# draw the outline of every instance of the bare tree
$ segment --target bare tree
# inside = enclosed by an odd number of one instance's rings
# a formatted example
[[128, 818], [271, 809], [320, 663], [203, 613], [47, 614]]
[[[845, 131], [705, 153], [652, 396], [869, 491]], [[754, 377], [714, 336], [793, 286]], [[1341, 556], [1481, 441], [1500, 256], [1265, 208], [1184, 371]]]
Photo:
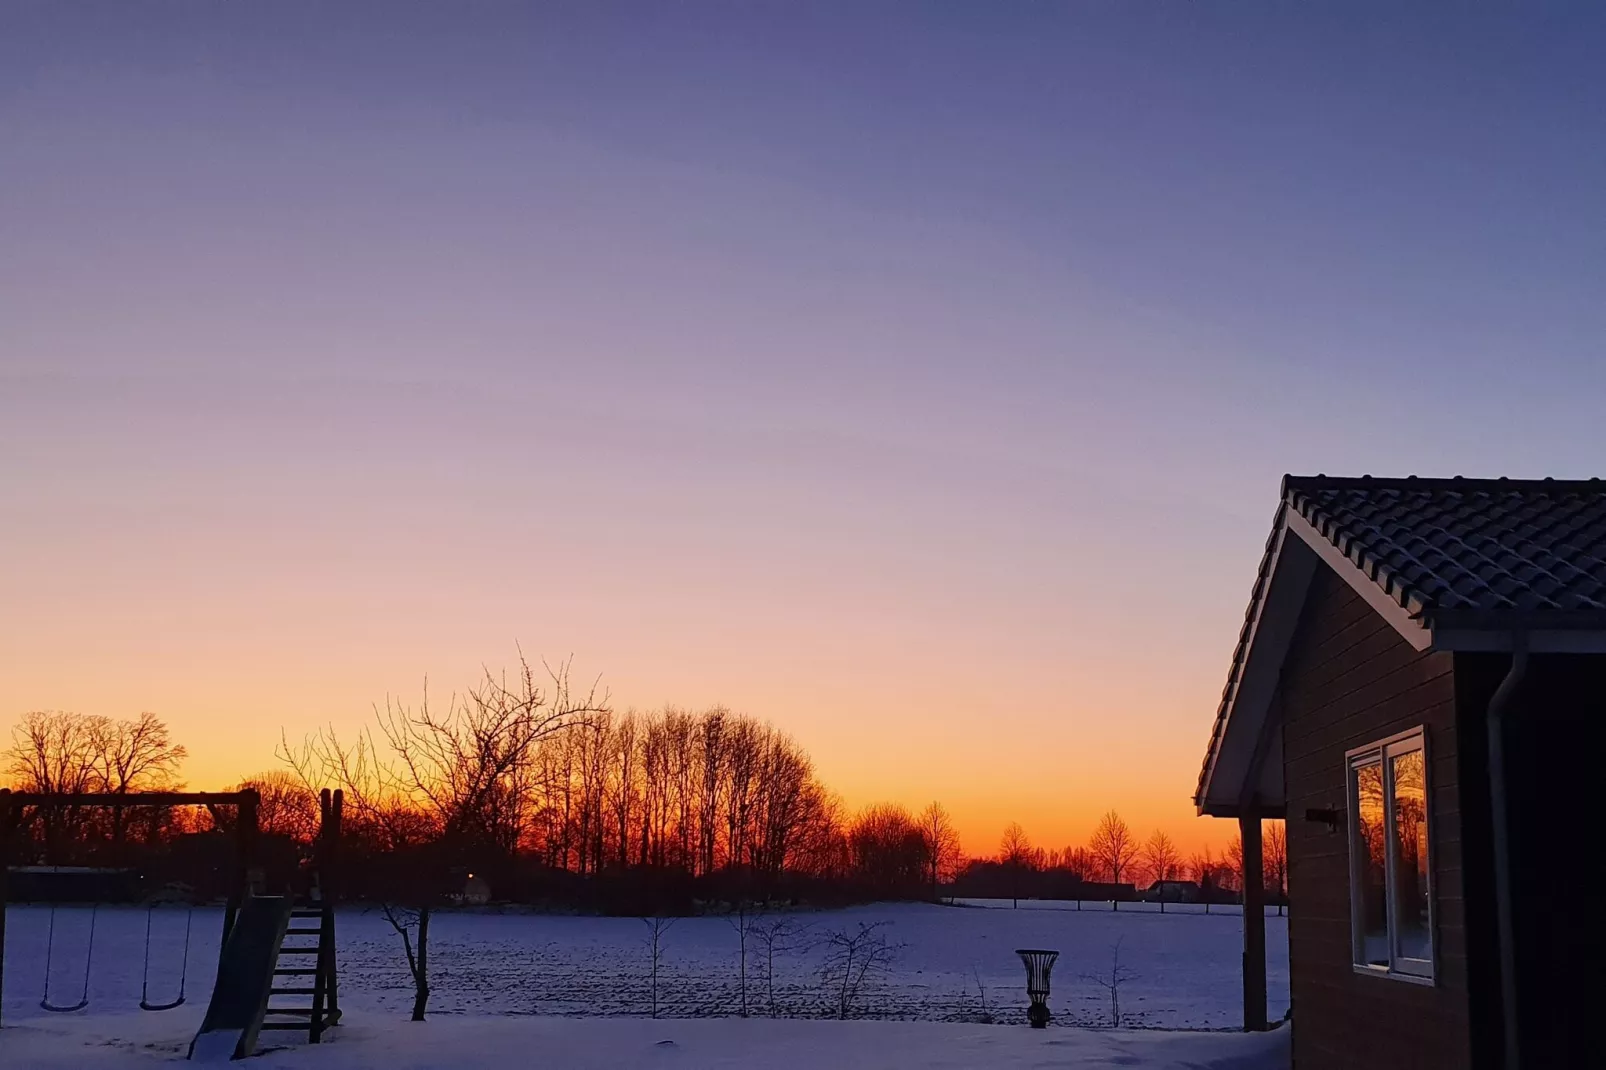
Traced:
[[172, 740], [168, 727], [156, 714], [145, 712], [130, 721], [58, 711], [37, 711], [25, 713], [12, 732], [12, 745], [4, 752], [7, 773], [21, 790], [55, 793], [103, 792], [113, 793], [170, 788], [176, 785], [178, 769], [188, 752]]
[[1062, 865], [1079, 879], [1086, 880], [1093, 878], [1097, 873], [1097, 861], [1090, 850], [1085, 847], [1080, 846], [1073, 848], [1067, 848], [1062, 854]]
[[445, 840], [464, 846], [483, 845], [510, 856], [517, 847], [529, 806], [534, 752], [540, 741], [570, 726], [586, 721], [606, 711], [606, 696], [598, 696], [594, 688], [582, 696], [570, 691], [568, 663], [546, 667], [548, 684], [538, 684], [530, 664], [521, 655], [513, 680], [486, 671], [481, 683], [460, 699], [454, 695], [443, 711], [431, 710], [426, 686], [423, 702], [416, 711], [388, 700], [378, 717], [379, 727], [396, 759], [400, 783], [414, 804], [434, 814]]
[[[131, 720], [117, 720], [101, 717], [91, 718], [99, 790], [120, 794], [138, 790], [176, 789], [181, 786], [178, 776], [179, 767], [187, 755], [186, 748], [172, 741], [167, 725], [155, 713], [143, 712]], [[121, 845], [126, 835], [126, 814], [122, 807], [114, 806], [110, 811], [112, 842]], [[145, 810], [144, 816], [147, 821], [161, 817]]]
[[1084, 974], [1083, 978], [1096, 984], [1105, 990], [1110, 1000], [1111, 1010], [1111, 1024], [1114, 1029], [1121, 1026], [1120, 991], [1123, 984], [1135, 979], [1135, 975], [1129, 970], [1121, 965], [1120, 954], [1122, 939], [1118, 938], [1112, 948], [1112, 957], [1111, 968], [1107, 974]]
[[336, 784], [343, 790], [348, 811], [344, 832], [348, 839], [368, 845], [385, 863], [388, 891], [379, 908], [400, 938], [415, 992], [412, 1020], [423, 1021], [430, 993], [428, 968], [430, 919], [438, 888], [433, 865], [424, 864], [424, 853], [439, 843], [441, 829], [437, 814], [419, 810], [407, 789], [406, 778], [382, 755], [370, 732], [359, 733], [354, 744], [343, 743], [331, 728], [307, 738], [299, 748], [292, 748], [282, 736], [279, 754], [308, 792], [320, 784]]
[[1272, 821], [1267, 824], [1264, 848], [1264, 879], [1266, 884], [1278, 897], [1278, 916], [1282, 916], [1287, 895], [1288, 857], [1285, 821]]
[[96, 770], [101, 790], [112, 793], [170, 788], [177, 786], [179, 766], [187, 756], [187, 749], [173, 741], [165, 723], [155, 713], [143, 712], [133, 720], [92, 719]]
[[[1153, 882], [1158, 883], [1175, 879], [1182, 863], [1180, 854], [1167, 834], [1161, 830], [1156, 830], [1145, 844], [1143, 851], [1143, 861]], [[1159, 897], [1161, 912], [1165, 912], [1165, 891], [1162, 885], [1159, 892]]]
[[[1063, 867], [1076, 878], [1079, 884], [1092, 878], [1097, 872], [1097, 863], [1092, 854], [1086, 847], [1066, 848], [1061, 855]], [[1077, 911], [1082, 910], [1083, 893], [1079, 887], [1077, 898]]]
[[[130, 721], [56, 711], [29, 711], [13, 729], [11, 746], [4, 751], [5, 770], [18, 789], [50, 793], [119, 793], [177, 787], [178, 768], [187, 754], [184, 747], [172, 741], [167, 725], [155, 714], [147, 712]], [[47, 842], [69, 833], [76, 839], [89, 827], [90, 817], [77, 808], [52, 807], [44, 815]], [[124, 809], [114, 806], [100, 818], [109, 821], [110, 838], [115, 845], [124, 842], [126, 825]], [[142, 818], [153, 829], [166, 822], [168, 814], [145, 813]]]
[[414, 806], [403, 775], [387, 760], [369, 731], [360, 732], [351, 744], [341, 740], [331, 728], [307, 737], [299, 747], [294, 747], [282, 736], [278, 754], [306, 790], [315, 791], [319, 785], [333, 784], [343, 789], [347, 811], [345, 829], [349, 838], [366, 842], [377, 852], [387, 854], [421, 847], [437, 840], [441, 830], [434, 814], [423, 812]]
[[855, 817], [848, 832], [854, 875], [861, 883], [875, 893], [902, 896], [922, 887], [928, 875], [928, 845], [921, 827], [905, 808], [898, 804], [882, 803], [868, 806]]
[[295, 775], [278, 770], [257, 773], [241, 781], [232, 790], [252, 789], [258, 791], [258, 828], [265, 834], [285, 836], [299, 843], [309, 843], [317, 834], [320, 822], [318, 795], [311, 790]]
[[640, 919], [647, 928], [647, 934], [644, 940], [650, 954], [650, 1017], [657, 1019], [659, 1006], [658, 997], [660, 968], [663, 961], [664, 952], [663, 937], [677, 922], [677, 918], [655, 915]]
[[961, 851], [959, 838], [948, 813], [940, 802], [932, 801], [919, 815], [918, 822], [925, 844], [927, 868], [932, 900], [937, 901], [942, 880], [951, 878], [960, 860]]
[[[417, 1022], [425, 1021], [426, 1008], [430, 993], [428, 978], [428, 941], [431, 911], [427, 904], [416, 907], [398, 907], [383, 902], [381, 909], [386, 919], [402, 940], [409, 971], [416, 989], [410, 1020]], [[416, 953], [412, 937], [416, 932]]]
[[970, 968], [978, 990], [980, 1010], [980, 1022], [984, 1024], [992, 1024], [994, 1019], [988, 1002], [986, 990], [977, 966], [973, 962]]
[[882, 931], [888, 922], [861, 923], [853, 930], [836, 930], [827, 934], [825, 940], [826, 953], [820, 969], [821, 978], [835, 994], [838, 1019], [846, 1019], [856, 1003], [866, 979], [885, 971], [895, 959], [903, 945], [890, 942]]
[[738, 896], [733, 910], [726, 920], [737, 935], [738, 945], [739, 1011], [741, 1017], [748, 1017], [748, 997], [747, 982], [748, 948], [749, 941], [760, 921], [760, 915], [754, 913], [752, 903], [744, 896]]
[[[12, 731], [12, 742], [5, 752], [6, 772], [13, 788], [23, 791], [46, 793], [81, 793], [95, 790], [96, 782], [94, 741], [89, 719], [77, 714], [58, 711], [33, 711], [24, 714]], [[79, 840], [87, 822], [86, 812], [77, 807], [45, 807], [39, 815], [47, 858], [53, 855], [61, 842]]]
[[[1129, 828], [1116, 811], [1110, 810], [1103, 815], [1091, 838], [1089, 848], [1108, 876], [1112, 884], [1120, 884], [1123, 876], [1135, 861], [1138, 853], [1137, 844]], [[1112, 894], [1112, 909], [1118, 909], [1118, 901]]]
[[12, 731], [12, 742], [5, 752], [6, 772], [14, 788], [23, 791], [46, 793], [77, 793], [91, 790], [95, 777], [93, 740], [87, 720], [76, 714], [54, 711], [33, 711], [24, 714]]
[[802, 948], [807, 942], [809, 926], [788, 915], [780, 915], [775, 917], [756, 919], [750, 924], [750, 931], [763, 955], [765, 995], [768, 1012], [773, 1018], [776, 1011], [774, 991], [774, 969], [776, 956]]
[[1033, 848], [1023, 828], [1017, 823], [1012, 822], [1005, 829], [1000, 842], [999, 861], [1009, 877], [1013, 907], [1017, 909], [1021, 883], [1026, 870], [1030, 868], [1033, 860]]
[[1211, 912], [1211, 901], [1214, 888], [1218, 864], [1207, 845], [1190, 857], [1186, 868], [1200, 887], [1200, 895], [1204, 902], [1206, 915]]

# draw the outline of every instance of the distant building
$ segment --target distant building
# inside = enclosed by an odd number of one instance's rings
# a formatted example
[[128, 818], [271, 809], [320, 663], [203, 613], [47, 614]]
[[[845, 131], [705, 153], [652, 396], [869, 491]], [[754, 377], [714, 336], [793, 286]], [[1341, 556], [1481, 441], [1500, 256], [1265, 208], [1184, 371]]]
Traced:
[[486, 879], [473, 873], [468, 873], [464, 879], [461, 891], [454, 898], [460, 905], [475, 906], [482, 906], [489, 903], [491, 895], [491, 887]]
[[96, 903], [136, 902], [140, 899], [141, 876], [133, 869], [104, 867], [30, 865], [7, 867], [9, 885], [6, 898], [14, 902]]
[[1201, 900], [1199, 883], [1189, 880], [1161, 880], [1153, 883], [1143, 894], [1144, 900], [1150, 902], [1183, 903], [1195, 903]]

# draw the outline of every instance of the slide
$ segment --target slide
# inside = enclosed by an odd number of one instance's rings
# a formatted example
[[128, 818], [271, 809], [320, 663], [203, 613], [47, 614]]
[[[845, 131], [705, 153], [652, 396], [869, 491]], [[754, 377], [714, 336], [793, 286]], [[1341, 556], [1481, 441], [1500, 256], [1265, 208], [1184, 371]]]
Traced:
[[290, 920], [292, 901], [286, 896], [246, 898], [225, 943], [216, 984], [202, 1025], [189, 1050], [190, 1060], [214, 1062], [246, 1057], [253, 1053], [267, 1007], [280, 947]]

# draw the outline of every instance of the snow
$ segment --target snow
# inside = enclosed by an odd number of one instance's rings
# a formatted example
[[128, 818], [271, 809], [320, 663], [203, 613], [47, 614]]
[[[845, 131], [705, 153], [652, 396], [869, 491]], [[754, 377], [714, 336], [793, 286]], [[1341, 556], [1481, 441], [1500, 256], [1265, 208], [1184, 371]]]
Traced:
[[208, 1032], [196, 1034], [189, 1055], [191, 1061], [203, 1063], [225, 1063], [231, 1060], [234, 1053], [239, 1047], [243, 1030], [209, 1030]]
[[[1289, 1030], [1263, 1034], [1051, 1029], [946, 1023], [744, 1019], [672, 1020], [520, 1017], [444, 1016], [420, 1024], [389, 1018], [340, 1025], [326, 1044], [292, 1046], [267, 1052], [246, 1064], [255, 1070], [462, 1070], [466, 1067], [507, 1068], [537, 1065], [575, 1070], [731, 1070], [765, 1067], [774, 1070], [908, 1070], [1096, 1070], [1119, 1067], [1141, 1070], [1287, 1070]], [[118, 1015], [37, 1022], [0, 1032], [0, 1064], [39, 1070], [145, 1070], [180, 1059], [200, 1012], [186, 1010], [169, 1017]]]
[[[1241, 918], [1234, 912], [1125, 904], [1118, 910], [1023, 900], [1019, 910], [997, 901], [952, 907], [899, 903], [793, 915], [815, 933], [880, 923], [887, 938], [902, 945], [888, 974], [865, 986], [859, 1014], [902, 1021], [821, 1021], [830, 1002], [818, 975], [820, 950], [776, 956], [775, 1017], [738, 1018], [737, 936], [725, 917], [680, 918], [666, 935], [659, 996], [664, 1021], [647, 1021], [649, 958], [641, 920], [473, 910], [443, 912], [432, 923], [432, 1021], [419, 1025], [405, 1021], [413, 993], [396, 937], [381, 917], [354, 907], [340, 914], [341, 1003], [347, 1014], [331, 1045], [272, 1056], [259, 1065], [419, 1067], [472, 1065], [497, 1065], [499, 1044], [521, 1065], [531, 1053], [561, 1066], [862, 1066], [1286, 1066], [1285, 1040], [1169, 1030], [1230, 1029], [1240, 1021]], [[56, 1016], [39, 1010], [49, 909], [14, 905], [8, 912], [4, 1014], [10, 1028], [0, 1035], [0, 1067], [134, 1066], [183, 1055], [204, 1011], [214, 972], [222, 917], [217, 909], [195, 910], [189, 952], [188, 1003], [173, 1012], [138, 1013], [146, 918], [144, 909], [102, 907], [97, 913], [88, 1011]], [[152, 918], [151, 1000], [173, 999], [183, 961], [184, 908], [162, 908]], [[1026, 998], [1017, 947], [1059, 948], [1049, 1003], [1056, 1020], [1047, 1032], [1021, 1028]], [[57, 915], [52, 990], [78, 996], [90, 911], [63, 907]], [[1272, 1014], [1287, 1008], [1286, 920], [1267, 917]], [[1116, 942], [1130, 980], [1120, 990], [1123, 1024], [1146, 1030], [1068, 1029], [1109, 1023], [1109, 997], [1088, 975], [1108, 972]], [[762, 964], [750, 943], [747, 996], [752, 1014], [767, 1014]], [[984, 1024], [980, 981], [988, 1010], [999, 1025]], [[263, 1041], [279, 1045], [297, 1034], [277, 1033]]]

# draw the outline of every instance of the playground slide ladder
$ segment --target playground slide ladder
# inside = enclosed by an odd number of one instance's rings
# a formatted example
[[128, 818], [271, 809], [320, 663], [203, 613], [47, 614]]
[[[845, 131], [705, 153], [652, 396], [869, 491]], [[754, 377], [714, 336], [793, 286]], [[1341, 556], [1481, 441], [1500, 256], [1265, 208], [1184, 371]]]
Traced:
[[[309, 1042], [318, 1043], [324, 1031], [338, 1023], [341, 1013], [339, 1009], [335, 949], [334, 911], [330, 904], [313, 901], [298, 906], [291, 911], [289, 926], [284, 934], [286, 939], [299, 938], [295, 945], [280, 943], [262, 1029], [269, 1030], [307, 1030]], [[275, 997], [310, 997], [308, 1003], [274, 1004], [270, 998]], [[308, 937], [315, 938], [311, 944], [304, 942]]]
[[[295, 903], [286, 896], [254, 896], [247, 898], [227, 938], [211, 1003], [190, 1051], [191, 1060], [208, 1061], [246, 1058], [255, 1052], [260, 1031], [307, 1030], [309, 1041], [316, 1043], [340, 1018], [336, 977], [334, 910], [327, 902]], [[308, 1004], [274, 1004], [275, 997], [310, 996]], [[308, 936], [317, 938], [310, 944], [303, 942]]]

